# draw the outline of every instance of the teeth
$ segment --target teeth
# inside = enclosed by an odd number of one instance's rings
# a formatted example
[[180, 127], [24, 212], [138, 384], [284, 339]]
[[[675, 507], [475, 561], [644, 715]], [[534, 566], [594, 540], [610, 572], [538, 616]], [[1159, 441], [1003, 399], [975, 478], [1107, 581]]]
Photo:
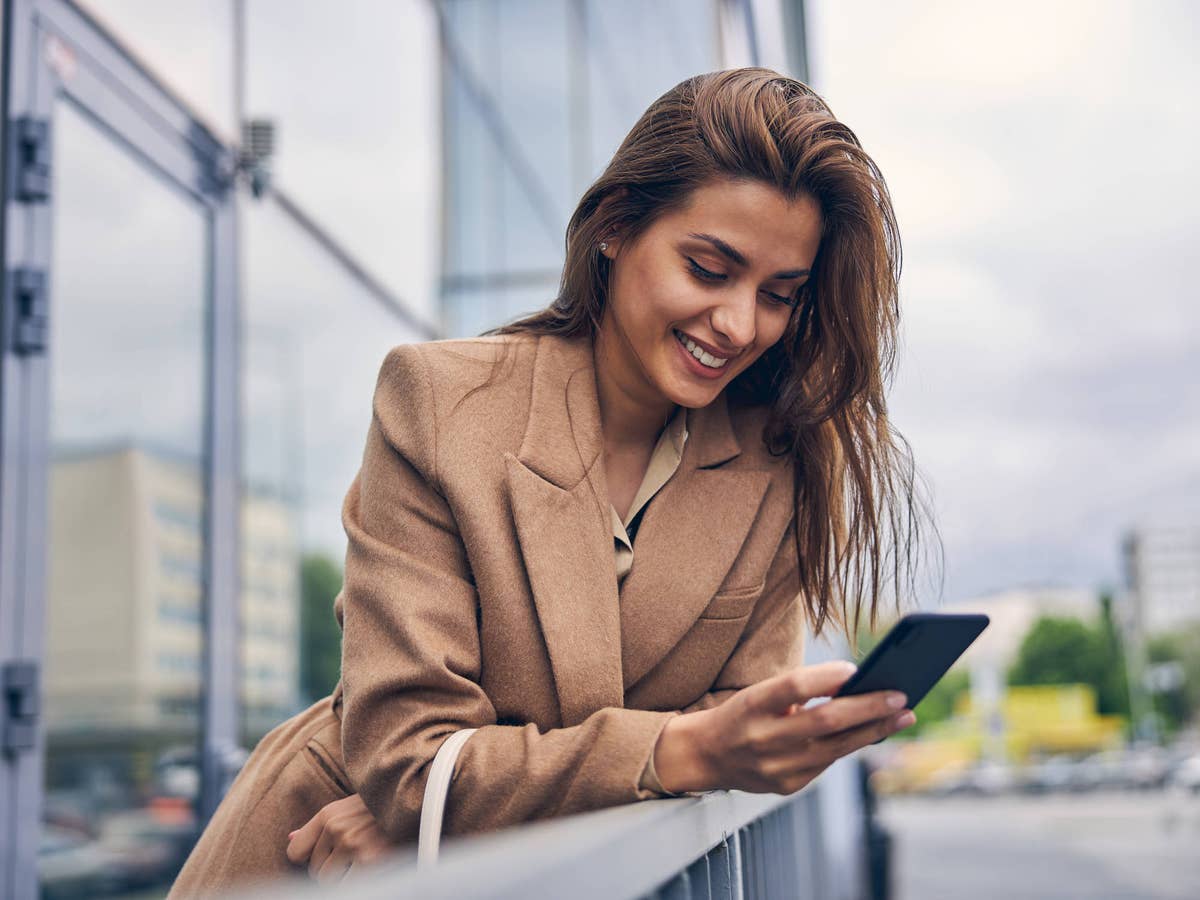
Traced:
[[674, 333], [679, 341], [683, 344], [692, 355], [704, 365], [711, 368], [722, 368], [728, 361], [728, 359], [715, 357], [705, 351], [680, 332], [676, 330]]

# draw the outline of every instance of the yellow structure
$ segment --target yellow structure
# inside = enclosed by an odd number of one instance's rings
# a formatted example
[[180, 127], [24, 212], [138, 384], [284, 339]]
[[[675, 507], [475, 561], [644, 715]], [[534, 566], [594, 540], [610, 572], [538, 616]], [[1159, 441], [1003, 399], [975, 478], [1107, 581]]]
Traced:
[[1097, 714], [1095, 689], [1085, 684], [1008, 687], [1000, 701], [998, 722], [988, 723], [986, 711], [975, 708], [969, 690], [957, 698], [953, 717], [929, 727], [918, 738], [898, 743], [876, 777], [876, 787], [883, 792], [919, 791], [979, 761], [988, 736], [989, 724], [1000, 731], [1000, 742], [1010, 763], [1024, 763], [1034, 754], [1085, 754], [1118, 747], [1122, 741], [1124, 717]]
[[[1008, 687], [1002, 703], [1006, 754], [1009, 760], [1023, 762], [1033, 753], [1086, 753], [1115, 748], [1121, 744], [1124, 721], [1122, 716], [1100, 715], [1096, 712], [1096, 695], [1092, 686], [1081, 684]], [[981, 717], [973, 711], [969, 695], [963, 695], [956, 707], [956, 713], [980, 728]]]

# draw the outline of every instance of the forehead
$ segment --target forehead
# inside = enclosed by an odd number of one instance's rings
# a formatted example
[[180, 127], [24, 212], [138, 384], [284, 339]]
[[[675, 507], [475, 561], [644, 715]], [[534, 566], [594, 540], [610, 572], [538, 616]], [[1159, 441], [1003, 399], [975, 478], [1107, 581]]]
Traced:
[[753, 267], [774, 270], [810, 267], [816, 255], [820, 237], [821, 217], [819, 205], [810, 195], [802, 194], [790, 200], [774, 187], [760, 182], [728, 179], [707, 183], [693, 191], [688, 204], [658, 220], [667, 238], [681, 238], [692, 232], [711, 234], [722, 239], [743, 253]]

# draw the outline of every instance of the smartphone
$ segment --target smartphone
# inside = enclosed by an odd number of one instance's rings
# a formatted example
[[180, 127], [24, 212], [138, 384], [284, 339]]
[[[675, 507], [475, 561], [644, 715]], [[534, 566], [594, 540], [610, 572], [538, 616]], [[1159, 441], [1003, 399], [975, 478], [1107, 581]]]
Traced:
[[862, 662], [855, 673], [840, 688], [835, 697], [847, 696], [882, 690], [899, 690], [907, 696], [907, 709], [913, 709], [987, 626], [990, 618], [983, 614], [912, 613], [902, 617]]

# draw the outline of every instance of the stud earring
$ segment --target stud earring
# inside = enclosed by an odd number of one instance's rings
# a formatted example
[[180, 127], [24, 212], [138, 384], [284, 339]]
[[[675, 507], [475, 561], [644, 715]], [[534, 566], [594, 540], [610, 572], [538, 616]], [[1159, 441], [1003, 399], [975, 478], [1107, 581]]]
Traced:
[[599, 243], [599, 248], [601, 252], [607, 251], [608, 247], [608, 243], [604, 241]]

